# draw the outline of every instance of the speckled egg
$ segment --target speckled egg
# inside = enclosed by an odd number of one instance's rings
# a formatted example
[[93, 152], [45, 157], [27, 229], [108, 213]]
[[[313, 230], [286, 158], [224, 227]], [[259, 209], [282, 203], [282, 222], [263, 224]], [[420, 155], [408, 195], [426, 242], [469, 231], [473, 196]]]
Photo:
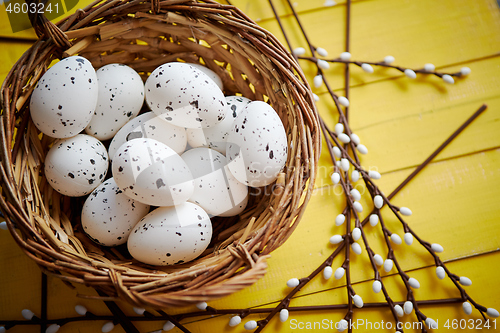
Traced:
[[106, 149], [102, 143], [94, 137], [84, 134], [80, 134], [71, 138], [59, 140], [51, 147], [46, 156], [44, 169], [47, 180], [54, 189], [64, 195], [74, 197], [83, 196], [91, 192], [104, 181], [108, 168], [108, 157]]
[[73, 56], [61, 60], [53, 66], [42, 76], [32, 94], [30, 104], [30, 113], [34, 124], [42, 133], [55, 138], [66, 138], [74, 136], [82, 131], [89, 123], [96, 107], [98, 95], [98, 86], [96, 73], [90, 62], [85, 58], [78, 56]]
[[234, 177], [239, 181], [251, 187], [259, 187], [271, 184], [277, 177], [285, 165], [287, 158], [287, 136], [282, 122], [275, 110], [269, 105], [261, 101], [253, 101], [238, 115], [228, 136], [226, 150], [226, 156], [228, 160], [228, 167]]
[[192, 147], [209, 147], [223, 154], [226, 154], [226, 143], [227, 137], [237, 116], [251, 101], [250, 99], [240, 96], [226, 96], [227, 109], [227, 113], [224, 119], [218, 124], [210, 128], [196, 129], [186, 129], [188, 143]]
[[148, 138], [130, 140], [118, 148], [113, 158], [112, 165], [113, 176], [118, 186], [128, 196], [140, 202], [155, 206], [171, 206], [183, 203], [189, 199], [193, 193], [194, 185], [192, 174], [188, 167], [182, 158], [169, 147], [162, 143], [154, 139]]
[[130, 198], [121, 191], [112, 177], [96, 188], [88, 197], [83, 206], [81, 217], [82, 228], [87, 235], [95, 242], [101, 245], [108, 246], [115, 246], [123, 244], [126, 242], [132, 229], [149, 211], [150, 206], [136, 201]]
[[147, 105], [159, 116], [165, 120], [177, 126], [189, 128], [206, 128], [211, 127], [222, 121], [226, 114], [226, 104], [224, 95], [220, 89], [211, 78], [195, 67], [187, 63], [171, 62], [160, 66], [154, 70], [148, 78], [145, 84], [145, 93]]
[[218, 216], [231, 216], [236, 215], [243, 211], [248, 201], [248, 187], [236, 180], [227, 169], [225, 156], [218, 152], [209, 148], [195, 148], [187, 151], [181, 156], [188, 166], [194, 178], [194, 192], [189, 201], [193, 202], [201, 206], [209, 215]]
[[144, 102], [144, 84], [138, 73], [133, 69], [128, 66], [121, 64], [110, 64], [100, 68], [96, 72], [98, 83], [98, 96], [97, 105], [91, 120], [85, 130], [87, 134], [94, 136], [100, 140], [106, 140], [112, 138], [118, 131], [123, 126], [131, 119], [138, 115]]
[[165, 144], [179, 154], [183, 153], [187, 144], [187, 138], [185, 128], [173, 125], [156, 116], [155, 112], [147, 112], [134, 118], [124, 125], [113, 138], [108, 148], [108, 152], [111, 159], [119, 147], [124, 143], [130, 140], [138, 138], [152, 138]]
[[191, 65], [198, 69], [209, 76], [217, 85], [220, 89], [221, 90], [223, 90], [223, 84], [222, 80], [218, 74], [214, 71], [209, 68], [199, 64], [190, 63], [190, 65]]
[[168, 265], [184, 263], [192, 260], [199, 256], [208, 246], [211, 240], [212, 234], [212, 227], [211, 222], [206, 212], [200, 207], [192, 203], [187, 202], [185, 203], [171, 207], [159, 207], [147, 215], [135, 226], [130, 235], [127, 244], [130, 254], [136, 259], [147, 264], [154, 265]]

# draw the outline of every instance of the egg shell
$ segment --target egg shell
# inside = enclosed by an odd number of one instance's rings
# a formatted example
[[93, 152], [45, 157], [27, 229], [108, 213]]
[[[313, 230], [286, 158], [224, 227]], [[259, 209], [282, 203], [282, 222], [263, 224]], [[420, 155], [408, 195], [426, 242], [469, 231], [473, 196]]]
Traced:
[[108, 153], [111, 159], [112, 159], [117, 150], [121, 145], [130, 140], [140, 138], [151, 138], [163, 143], [173, 149], [176, 153], [180, 154], [184, 152], [187, 144], [187, 137], [185, 128], [173, 125], [156, 116], [154, 112], [150, 111], [142, 114], [132, 119], [123, 126], [113, 138], [108, 148]]
[[222, 121], [227, 113], [225, 98], [222, 92], [212, 79], [194, 66], [186, 63], [173, 62], [164, 64], [155, 69], [148, 78], [145, 84], [145, 93], [147, 104], [157, 115], [177, 126], [189, 128], [206, 128], [211, 127]]
[[78, 56], [73, 56], [61, 60], [52, 66], [40, 79], [32, 94], [30, 104], [30, 113], [34, 124], [42, 133], [55, 138], [66, 138], [74, 136], [81, 132], [89, 123], [96, 107], [98, 96], [98, 85], [96, 73], [90, 62], [85, 58]]
[[51, 147], [46, 156], [44, 169], [47, 180], [52, 187], [61, 194], [73, 197], [83, 196], [91, 192], [104, 181], [108, 168], [108, 155], [105, 147], [99, 140], [91, 136], [84, 134], [80, 134], [70, 138], [59, 140]]
[[108, 246], [117, 246], [126, 242], [132, 229], [149, 211], [150, 206], [136, 201], [130, 198], [121, 191], [112, 177], [97, 187], [87, 198], [82, 209], [81, 219], [82, 227], [86, 234], [95, 242], [101, 245]]
[[223, 91], [223, 84], [222, 80], [218, 74], [214, 71], [209, 68], [204, 66], [200, 64], [190, 63], [191, 66], [193, 66], [201, 71], [211, 78], [214, 81], [221, 91]]
[[211, 240], [212, 234], [212, 225], [207, 213], [200, 207], [192, 203], [187, 202], [171, 207], [159, 207], [141, 219], [131, 232], [127, 244], [130, 254], [136, 259], [142, 262], [152, 265], [168, 265], [185, 263], [194, 259], [200, 255], [208, 246]]
[[148, 138], [130, 140], [119, 147], [113, 158], [112, 165], [113, 176], [120, 189], [128, 196], [140, 202], [155, 206], [171, 206], [182, 203], [188, 200], [193, 193], [194, 187], [194, 181], [190, 170], [182, 158], [169, 147], [162, 143], [154, 139]]
[[271, 184], [277, 177], [285, 165], [287, 158], [287, 137], [286, 132], [279, 116], [271, 106], [261, 101], [253, 101], [247, 105], [243, 111], [236, 118], [227, 140], [226, 154], [229, 169], [234, 177], [239, 181], [251, 187], [259, 187]]
[[209, 215], [218, 216], [232, 216], [241, 213], [245, 208], [248, 201], [248, 187], [236, 180], [227, 169], [225, 156], [218, 152], [209, 148], [195, 148], [187, 151], [181, 156], [190, 169], [194, 179], [194, 192], [189, 201], [196, 203], [204, 209]]
[[226, 154], [226, 145], [227, 137], [237, 116], [251, 101], [250, 99], [240, 96], [226, 96], [227, 109], [227, 113], [225, 117], [221, 122], [214, 126], [209, 128], [186, 129], [187, 136], [187, 140], [190, 146], [194, 148], [199, 147], [209, 147], [223, 154]]
[[138, 115], [144, 102], [144, 84], [138, 73], [130, 67], [122, 64], [110, 64], [100, 68], [96, 72], [98, 83], [98, 98], [96, 108], [90, 122], [85, 129], [87, 134], [94, 136], [100, 140], [104, 140], [111, 139], [121, 127], [131, 119]]

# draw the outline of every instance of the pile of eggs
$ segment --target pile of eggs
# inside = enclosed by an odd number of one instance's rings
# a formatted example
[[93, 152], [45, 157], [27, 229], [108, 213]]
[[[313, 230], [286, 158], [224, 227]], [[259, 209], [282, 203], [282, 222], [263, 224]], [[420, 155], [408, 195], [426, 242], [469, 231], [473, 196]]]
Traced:
[[[72, 56], [57, 62], [41, 78], [31, 97], [30, 111], [33, 123], [45, 135], [56, 138], [45, 158], [45, 176], [49, 184], [61, 194], [72, 197], [87, 196], [81, 214], [82, 228], [93, 241], [104, 246], [116, 246], [126, 243], [131, 256], [149, 265], [171, 265], [193, 260], [206, 250], [212, 238], [211, 216], [234, 216], [242, 212], [248, 203], [249, 187], [261, 187], [273, 183], [283, 168], [287, 158], [287, 135], [279, 116], [271, 106], [261, 101], [252, 101], [242, 96], [224, 96], [222, 82], [215, 72], [201, 65], [176, 62], [163, 64], [154, 70], [144, 83], [136, 71], [123, 64], [107, 64], [96, 71], [88, 60], [79, 56]], [[108, 169], [112, 170], [112, 178], [108, 174]]]

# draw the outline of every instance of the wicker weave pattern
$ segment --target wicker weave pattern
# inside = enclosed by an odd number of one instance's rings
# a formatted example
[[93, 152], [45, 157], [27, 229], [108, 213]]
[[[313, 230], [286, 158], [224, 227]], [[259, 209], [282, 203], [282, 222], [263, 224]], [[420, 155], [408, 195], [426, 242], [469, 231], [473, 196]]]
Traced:
[[[265, 274], [268, 254], [282, 244], [295, 229], [311, 194], [320, 148], [318, 117], [309, 87], [296, 61], [273, 36], [253, 22], [235, 7], [208, 1], [169, 0], [152, 2], [110, 0], [96, 2], [55, 25], [39, 17], [32, 18], [40, 38], [19, 60], [11, 70], [1, 88], [1, 194], [0, 203], [9, 229], [19, 246], [48, 274], [53, 274], [70, 283], [81, 283], [97, 288], [113, 298], [121, 298], [135, 305], [157, 307], [182, 306], [226, 296], [252, 284]], [[114, 249], [100, 247], [90, 241], [82, 232], [78, 213], [83, 200], [63, 196], [52, 190], [43, 176], [43, 160], [53, 139], [39, 134], [29, 117], [29, 98], [38, 80], [54, 60], [76, 54], [84, 56], [97, 68], [110, 63], [126, 63], [145, 77], [157, 66], [170, 61], [200, 63], [215, 71], [223, 80], [226, 95], [240, 94], [251, 99], [269, 101], [281, 117], [287, 132], [290, 149], [286, 167], [274, 185], [252, 191], [248, 207], [239, 217], [217, 221], [211, 246], [201, 257], [190, 263], [167, 267], [154, 267], [141, 264]]]

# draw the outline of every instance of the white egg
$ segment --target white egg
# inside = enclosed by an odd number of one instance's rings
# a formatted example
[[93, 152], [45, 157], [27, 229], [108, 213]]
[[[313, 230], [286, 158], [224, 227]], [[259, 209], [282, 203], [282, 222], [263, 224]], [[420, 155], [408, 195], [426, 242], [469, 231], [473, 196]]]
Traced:
[[106, 149], [102, 143], [94, 137], [84, 134], [80, 134], [71, 138], [59, 140], [51, 147], [45, 158], [45, 175], [50, 185], [57, 191], [64, 195], [75, 197], [85, 195], [91, 192], [104, 181], [108, 168], [108, 157]]
[[119, 147], [124, 143], [130, 140], [138, 138], [151, 138], [161, 142], [173, 149], [176, 153], [180, 154], [184, 152], [187, 144], [187, 138], [185, 128], [173, 125], [156, 116], [155, 112], [147, 112], [134, 118], [124, 125], [113, 138], [108, 148], [108, 153], [111, 160]]
[[216, 84], [220, 89], [221, 90], [223, 90], [223, 84], [222, 80], [218, 74], [212, 70], [200, 64], [190, 63], [190, 64], [209, 76]]
[[226, 154], [229, 169], [234, 177], [239, 181], [251, 187], [258, 187], [268, 185], [274, 182], [286, 163], [287, 157], [287, 136], [283, 125], [278, 115], [270, 105], [261, 101], [253, 101], [237, 116], [227, 140]]
[[100, 140], [106, 140], [112, 138], [120, 128], [124, 125], [131, 119], [138, 115], [144, 102], [144, 84], [140, 76], [134, 69], [122, 64], [110, 64], [100, 68], [96, 72], [98, 83], [98, 98], [96, 108], [90, 122], [85, 129], [87, 134], [94, 136]]
[[211, 222], [206, 212], [200, 207], [192, 203], [188, 202], [171, 207], [159, 207], [147, 215], [135, 226], [130, 235], [127, 244], [130, 254], [136, 259], [147, 264], [154, 265], [167, 265], [184, 263], [192, 260], [199, 256], [208, 246], [211, 240], [212, 234], [212, 227]]
[[120, 146], [114, 156], [112, 163], [113, 176], [118, 186], [128, 196], [140, 202], [151, 205], [158, 206], [170, 206], [180, 204], [188, 200], [193, 193], [194, 185], [192, 174], [188, 167], [182, 158], [169, 147], [162, 143], [154, 139], [148, 138], [142, 138], [129, 141]]
[[212, 79], [204, 73], [195, 67], [189, 64], [176, 62], [172, 62], [160, 66], [154, 70], [148, 78], [145, 84], [145, 94], [147, 103], [150, 109], [165, 120], [177, 126], [189, 128], [207, 128], [215, 125], [223, 120], [226, 114], [226, 105], [225, 98], [222, 92]]
[[221, 122], [214, 126], [209, 128], [186, 129], [187, 136], [187, 140], [190, 146], [194, 148], [197, 147], [209, 147], [223, 154], [226, 154], [226, 143], [227, 137], [237, 116], [251, 101], [250, 99], [240, 96], [226, 96], [227, 109], [227, 113], [225, 117]]
[[130, 198], [121, 191], [112, 177], [96, 188], [87, 198], [82, 209], [81, 219], [82, 227], [86, 234], [95, 242], [101, 245], [108, 246], [117, 246], [126, 242], [132, 229], [149, 211], [150, 206], [136, 201]]
[[207, 148], [195, 148], [187, 151], [181, 156], [190, 169], [194, 179], [194, 192], [189, 201], [193, 202], [199, 205], [209, 214], [215, 216], [232, 216], [241, 213], [245, 208], [248, 201], [248, 187], [236, 180], [227, 169], [225, 156], [217, 151]]
[[66, 138], [74, 136], [81, 132], [89, 123], [96, 107], [98, 95], [98, 86], [96, 73], [90, 62], [85, 58], [78, 56], [73, 56], [61, 60], [53, 66], [42, 76], [32, 94], [30, 104], [30, 113], [34, 124], [42, 133], [55, 138]]

